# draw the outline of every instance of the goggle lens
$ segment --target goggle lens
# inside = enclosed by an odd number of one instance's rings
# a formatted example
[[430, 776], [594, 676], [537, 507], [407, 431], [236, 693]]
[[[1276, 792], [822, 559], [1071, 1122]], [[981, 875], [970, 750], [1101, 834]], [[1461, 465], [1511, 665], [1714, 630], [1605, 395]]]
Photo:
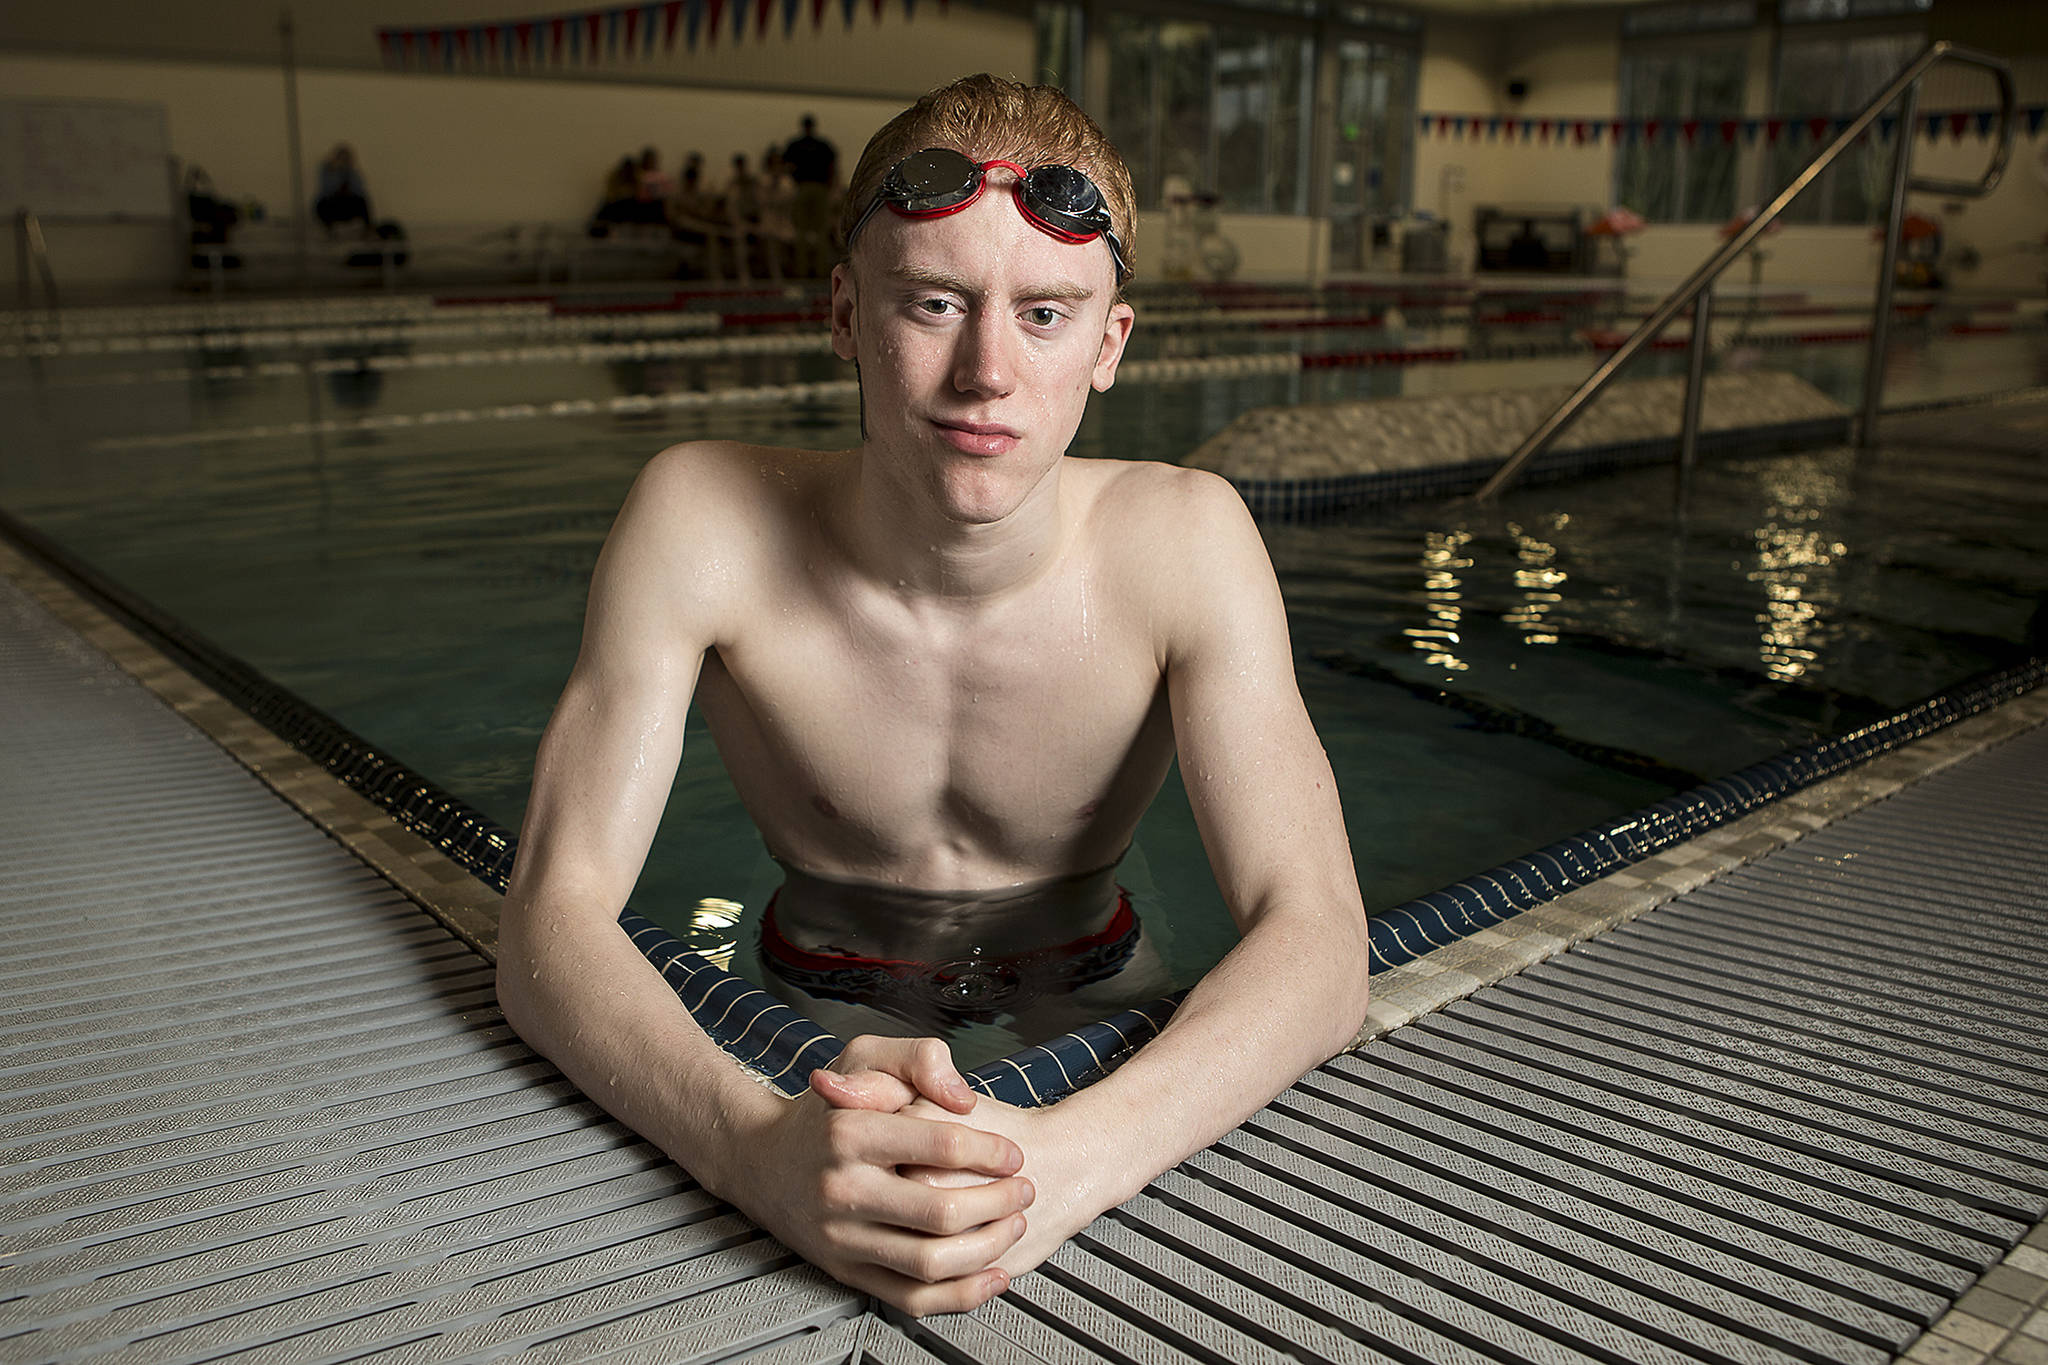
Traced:
[[890, 169], [877, 193], [847, 236], [848, 247], [882, 204], [907, 217], [937, 216], [965, 209], [979, 197], [989, 168], [1002, 165], [1019, 175], [1014, 197], [1022, 214], [1036, 226], [1061, 240], [1078, 243], [1102, 236], [1111, 249], [1119, 287], [1130, 273], [1122, 247], [1112, 229], [1109, 212], [1099, 188], [1080, 170], [1066, 165], [1045, 165], [1027, 171], [1011, 162], [997, 160], [979, 164], [953, 149], [931, 148], [910, 154]]

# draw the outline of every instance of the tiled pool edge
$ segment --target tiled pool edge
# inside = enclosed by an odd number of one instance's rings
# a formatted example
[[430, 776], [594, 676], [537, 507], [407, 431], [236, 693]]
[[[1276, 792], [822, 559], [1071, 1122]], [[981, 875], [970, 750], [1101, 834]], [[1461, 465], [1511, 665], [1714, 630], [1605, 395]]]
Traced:
[[1679, 895], [1877, 801], [1945, 767], [2048, 722], [2048, 689], [2036, 688], [1771, 801], [1762, 808], [1603, 875], [1595, 881], [1373, 973], [1373, 1000], [1355, 1048], [1663, 904]]
[[80, 635], [247, 768], [303, 815], [329, 834], [486, 959], [495, 965], [498, 896], [460, 865], [311, 760], [0, 535], [0, 573], [52, 615]]

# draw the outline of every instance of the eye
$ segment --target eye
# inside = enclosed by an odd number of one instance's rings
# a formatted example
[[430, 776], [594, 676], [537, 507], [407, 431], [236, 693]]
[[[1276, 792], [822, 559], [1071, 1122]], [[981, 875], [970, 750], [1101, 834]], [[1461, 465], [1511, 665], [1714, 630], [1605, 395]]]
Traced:
[[1025, 318], [1032, 325], [1040, 327], [1052, 327], [1060, 321], [1062, 316], [1058, 309], [1045, 305], [1038, 305], [1025, 310]]
[[913, 306], [931, 316], [942, 316], [956, 306], [953, 300], [940, 296], [934, 296], [917, 299]]

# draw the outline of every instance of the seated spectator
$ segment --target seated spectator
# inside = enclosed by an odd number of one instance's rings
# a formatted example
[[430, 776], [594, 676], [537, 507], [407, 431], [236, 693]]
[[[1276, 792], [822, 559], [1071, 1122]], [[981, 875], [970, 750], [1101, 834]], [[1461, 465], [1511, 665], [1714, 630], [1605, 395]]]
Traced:
[[723, 218], [736, 227], [752, 226], [760, 220], [759, 180], [749, 171], [745, 153], [732, 156], [732, 171], [722, 196]]
[[621, 157], [605, 179], [600, 206], [595, 215], [591, 227], [591, 236], [606, 236], [612, 225], [631, 222], [638, 206], [638, 171], [634, 158], [629, 155]]
[[666, 203], [674, 195], [675, 183], [660, 169], [658, 152], [651, 146], [642, 149], [636, 170], [635, 197], [637, 206], [631, 221], [660, 225], [666, 223]]
[[[194, 164], [187, 169], [185, 180], [186, 207], [189, 229], [189, 242], [194, 248], [224, 247], [241, 216], [236, 206], [219, 198], [207, 172]], [[238, 256], [225, 252], [194, 250], [190, 263], [197, 268], [209, 268], [217, 255], [223, 267], [237, 267], [241, 263]]]
[[352, 222], [360, 222], [364, 235], [370, 235], [373, 225], [365, 184], [351, 147], [345, 143], [338, 143], [320, 165], [318, 190], [314, 206], [315, 214], [330, 235], [336, 227]]

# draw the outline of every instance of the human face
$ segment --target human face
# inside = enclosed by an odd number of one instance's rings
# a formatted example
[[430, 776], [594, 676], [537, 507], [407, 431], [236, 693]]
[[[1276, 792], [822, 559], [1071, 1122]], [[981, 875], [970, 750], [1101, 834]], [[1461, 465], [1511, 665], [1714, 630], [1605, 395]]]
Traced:
[[833, 274], [833, 335], [836, 354], [859, 363], [866, 423], [864, 457], [890, 487], [957, 523], [999, 522], [1047, 487], [1081, 419], [1089, 392], [1110, 388], [1135, 314], [1115, 299], [1113, 259], [1105, 242], [1064, 243], [1038, 230], [1008, 202], [1011, 172], [999, 167], [988, 172], [992, 190], [958, 213], [923, 220], [878, 214], [856, 241], [853, 258]]

